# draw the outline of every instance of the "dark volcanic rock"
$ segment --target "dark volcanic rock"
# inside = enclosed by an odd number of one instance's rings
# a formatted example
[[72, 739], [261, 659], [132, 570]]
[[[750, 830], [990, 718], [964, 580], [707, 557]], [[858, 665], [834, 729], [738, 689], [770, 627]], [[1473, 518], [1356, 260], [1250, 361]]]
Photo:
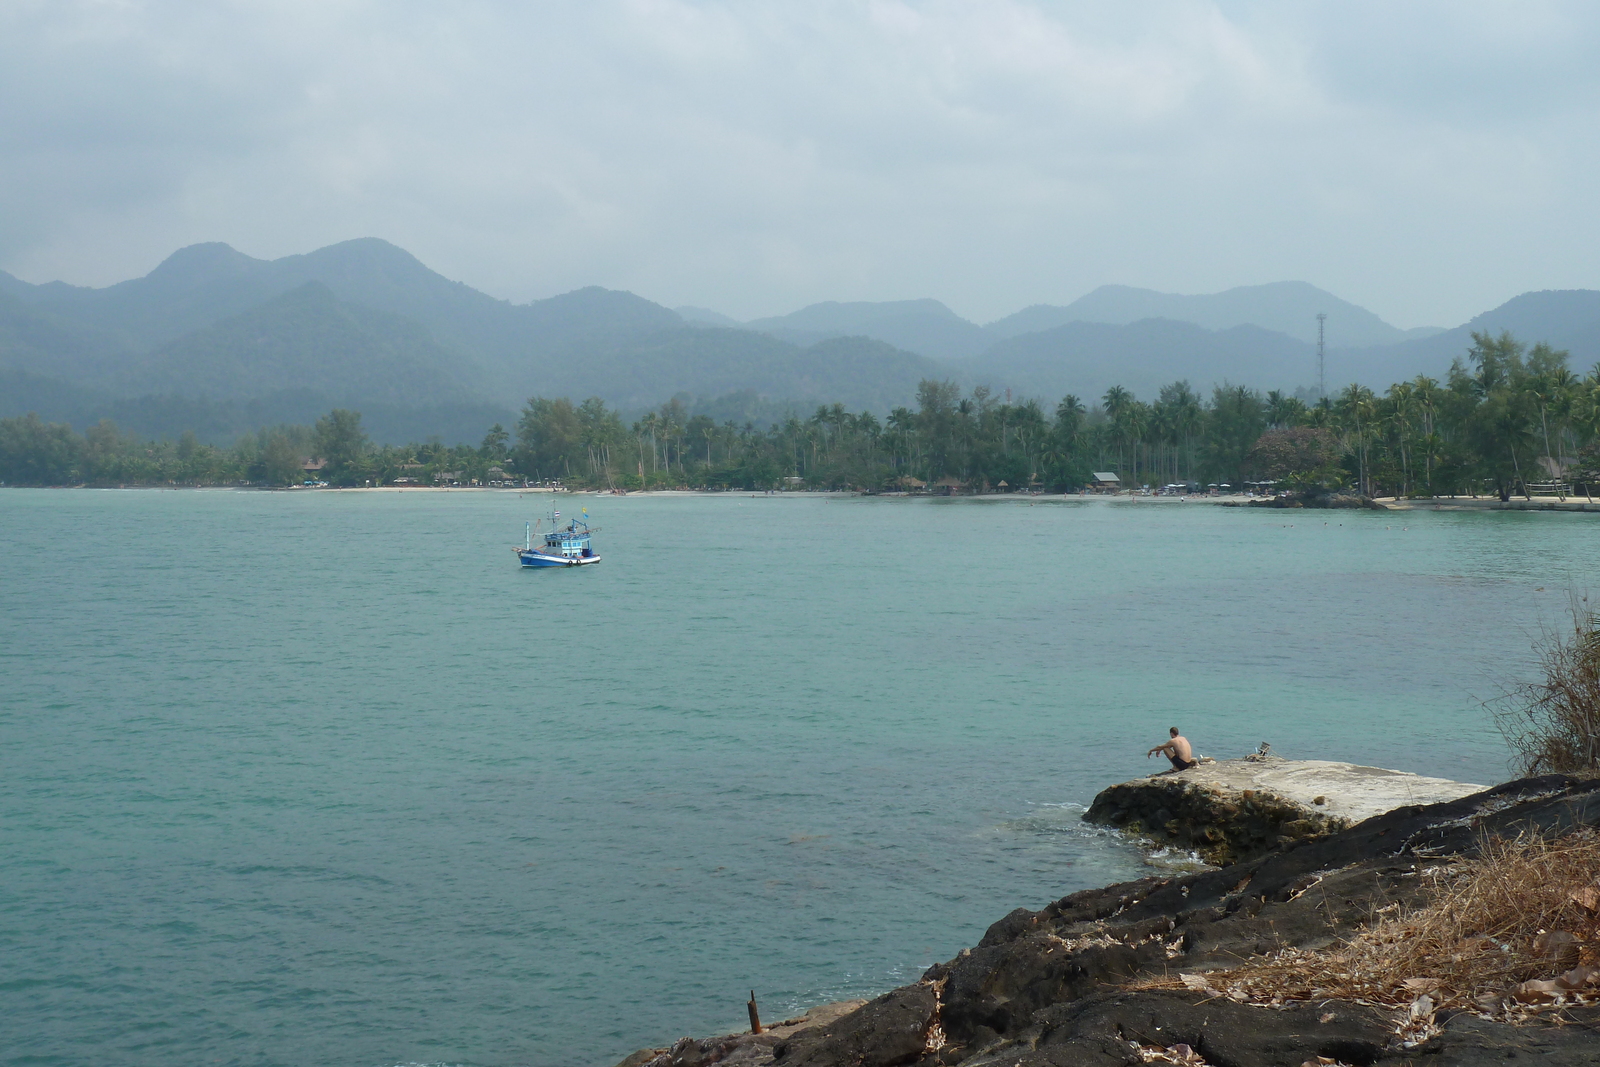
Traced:
[[1244, 506], [1271, 508], [1342, 509], [1389, 510], [1388, 506], [1360, 494], [1323, 492], [1285, 494], [1265, 499], [1245, 502]]
[[[917, 983], [892, 992], [835, 1021], [799, 1031], [770, 1048], [778, 1067], [949, 1067], [1053, 1067], [1140, 1064], [1139, 1048], [1190, 1046], [1212, 1067], [1293, 1067], [1321, 1056], [1349, 1065], [1468, 1067], [1537, 1057], [1551, 1065], [1600, 1063], [1600, 1015], [1572, 1014], [1566, 1027], [1541, 1023], [1513, 1026], [1463, 1014], [1442, 1020], [1443, 1032], [1411, 1050], [1392, 1046], [1398, 1021], [1381, 1009], [1333, 1001], [1274, 1008], [1235, 1003], [1207, 992], [1131, 991], [1124, 986], [1140, 977], [1221, 970], [1286, 947], [1321, 948], [1352, 933], [1380, 907], [1423, 900], [1419, 868], [1442, 856], [1473, 856], [1486, 835], [1508, 836], [1529, 828], [1549, 832], [1600, 824], [1600, 782], [1549, 776], [1519, 781], [1448, 803], [1397, 809], [1342, 831], [1277, 848], [1249, 862], [1178, 877], [1154, 877], [1074, 894], [1035, 912], [1019, 909], [994, 924], [975, 948], [933, 968]], [[693, 1067], [767, 1053], [747, 1040], [724, 1049], [713, 1042], [674, 1046], [673, 1067]]]
[[804, 1030], [774, 1048], [775, 1061], [783, 1067], [824, 1067], [836, 1064], [848, 1064], [852, 1067], [894, 1067], [915, 1062], [924, 1054], [939, 1007], [938, 991], [932, 983], [924, 982], [898, 989], [871, 1002], [832, 1024]]
[[1443, 1033], [1415, 1049], [1390, 1051], [1376, 1063], [1381, 1067], [1490, 1067], [1536, 1062], [1543, 1067], [1591, 1067], [1600, 1061], [1600, 1010], [1594, 1008], [1578, 1008], [1563, 1012], [1561, 1018], [1551, 1021], [1540, 1020], [1515, 1026], [1458, 1013], [1445, 1024]]
[[[1370, 1007], [1337, 1001], [1297, 1005], [1281, 1010], [1265, 1010], [1199, 994], [1131, 994], [1098, 997], [1042, 1012], [1035, 1033], [1011, 1046], [1045, 1054], [1044, 1063], [1095, 1062], [1097, 1057], [1123, 1064], [1134, 1045], [1168, 1048], [1186, 1043], [1214, 1067], [1277, 1067], [1323, 1056], [1348, 1064], [1373, 1064], [1387, 1045], [1394, 1029], [1386, 1014]], [[1003, 1050], [997, 1049], [996, 1062], [1005, 1062]]]
[[1274, 793], [1251, 790], [1248, 795], [1219, 796], [1216, 791], [1183, 777], [1174, 777], [1142, 779], [1110, 787], [1098, 794], [1084, 817], [1085, 821], [1111, 826], [1158, 842], [1196, 851], [1209, 862], [1220, 864], [1253, 858], [1285, 843], [1343, 829], [1342, 821], [1304, 807]]

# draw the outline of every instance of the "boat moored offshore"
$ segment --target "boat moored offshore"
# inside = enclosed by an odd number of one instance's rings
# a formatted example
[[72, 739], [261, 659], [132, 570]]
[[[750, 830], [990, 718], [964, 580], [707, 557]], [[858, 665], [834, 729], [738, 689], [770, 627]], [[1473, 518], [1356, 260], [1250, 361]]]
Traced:
[[532, 527], [525, 524], [525, 545], [513, 547], [522, 567], [568, 567], [599, 563], [600, 557], [592, 550], [591, 535], [599, 530], [588, 525], [586, 509], [582, 509], [583, 517], [571, 519], [565, 526], [559, 525], [560, 512], [553, 510], [549, 519], [551, 528], [544, 536], [542, 545], [535, 547], [532, 543]]

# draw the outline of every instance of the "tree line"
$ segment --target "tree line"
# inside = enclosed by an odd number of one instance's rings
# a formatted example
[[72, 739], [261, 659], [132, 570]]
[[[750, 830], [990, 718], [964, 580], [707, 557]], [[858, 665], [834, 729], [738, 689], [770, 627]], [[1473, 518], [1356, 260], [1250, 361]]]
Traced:
[[[1511, 494], [1560, 480], [1600, 481], [1600, 368], [1581, 379], [1569, 367], [1569, 354], [1539, 343], [1530, 349], [1510, 335], [1473, 334], [1473, 345], [1442, 381], [1424, 376], [1394, 384], [1381, 396], [1360, 383], [1309, 403], [1298, 397], [1223, 383], [1204, 396], [1185, 381], [1172, 382], [1146, 401], [1117, 385], [1095, 401], [1068, 394], [1049, 410], [1038, 400], [1005, 401], [982, 385], [966, 393], [950, 381], [924, 380], [911, 407], [896, 407], [883, 417], [830, 404], [762, 426], [696, 415], [678, 398], [630, 422], [599, 399], [531, 398], [511, 432], [496, 424], [479, 445], [372, 446], [361, 428], [359, 413], [336, 408], [313, 426], [280, 426], [240, 437], [230, 449], [203, 444], [187, 433], [176, 441], [138, 441], [103, 421], [82, 434], [29, 416], [0, 420], [0, 480], [10, 484], [293, 484], [312, 477], [340, 485], [490, 481], [501, 478], [602, 488], [811, 488], [879, 490], [945, 485], [978, 491], [1025, 487], [1071, 491], [1110, 471], [1125, 485], [1274, 483], [1297, 488], [1345, 486], [1368, 495]], [[307, 459], [323, 461], [310, 475], [303, 468]]]
[[479, 448], [463, 444], [450, 448], [437, 441], [401, 446], [373, 446], [361, 425], [360, 412], [335, 408], [312, 426], [282, 425], [239, 436], [230, 448], [201, 443], [191, 431], [173, 440], [144, 440], [120, 432], [111, 420], [102, 420], [78, 435], [67, 425], [46, 423], [32, 415], [0, 420], [0, 482], [15, 485], [241, 485], [288, 486], [316, 480], [346, 486], [393, 484], [402, 479], [430, 484], [440, 481], [485, 482], [508, 455], [509, 434], [496, 425]]

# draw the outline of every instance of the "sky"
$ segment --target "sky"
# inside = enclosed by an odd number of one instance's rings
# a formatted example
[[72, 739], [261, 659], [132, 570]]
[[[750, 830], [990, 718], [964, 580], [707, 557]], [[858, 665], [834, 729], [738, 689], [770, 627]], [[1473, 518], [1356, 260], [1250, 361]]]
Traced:
[[979, 323], [1036, 303], [1066, 303], [1107, 282], [1192, 294], [1280, 280], [1309, 280], [1402, 326], [1453, 326], [1528, 289], [1600, 287], [1600, 5], [1576, 3], [1119, 1], [1103, 3], [588, 0], [482, 2], [2, 0], [0, 17], [0, 267], [26, 279], [100, 286], [146, 273], [179, 246], [217, 240], [271, 259], [366, 235], [389, 239], [444, 275], [519, 303], [594, 284], [746, 318], [784, 313], [816, 301], [935, 297]]

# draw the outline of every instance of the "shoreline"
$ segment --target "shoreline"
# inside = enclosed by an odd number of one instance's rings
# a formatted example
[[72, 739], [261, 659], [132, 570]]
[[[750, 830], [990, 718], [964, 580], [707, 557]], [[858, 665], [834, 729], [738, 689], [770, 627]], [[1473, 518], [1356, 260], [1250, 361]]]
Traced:
[[360, 486], [276, 487], [249, 485], [0, 485], [0, 489], [31, 490], [290, 493], [368, 493], [423, 494], [452, 493], [583, 496], [616, 499], [636, 497], [736, 497], [766, 499], [835, 497], [900, 500], [955, 500], [989, 502], [1023, 502], [1133, 504], [1242, 504], [1264, 498], [1243, 495], [1141, 496], [1131, 494], [1013, 493], [957, 494], [949, 496], [921, 493], [870, 493], [857, 490], [802, 489], [781, 491], [689, 489], [630, 490], [617, 495], [608, 490], [532, 487], [474, 486]]
[[1374, 498], [1390, 510], [1407, 511], [1530, 511], [1600, 512], [1600, 501], [1570, 496], [1564, 499], [1554, 496], [1535, 496], [1530, 499], [1514, 499], [1504, 502], [1491, 497]]
[[[944, 495], [896, 492], [876, 493], [857, 490], [789, 489], [770, 492], [744, 489], [640, 489], [617, 494], [605, 490], [537, 487], [471, 486], [362, 486], [274, 487], [251, 485], [80, 485], [0, 485], [0, 490], [63, 490], [153, 492], [347, 493], [429, 494], [452, 493], [580, 496], [619, 499], [634, 497], [741, 497], [765, 499], [834, 497], [898, 500], [957, 500], [981, 502], [1074, 503], [1126, 506], [1223, 505], [1240, 506], [1258, 503], [1271, 498], [1241, 494], [1171, 496], [1089, 493], [997, 493]], [[1530, 499], [1514, 499], [1503, 502], [1494, 497], [1371, 498], [1385, 510], [1445, 512], [1489, 511], [1600, 512], [1600, 499], [1535, 495]]]

